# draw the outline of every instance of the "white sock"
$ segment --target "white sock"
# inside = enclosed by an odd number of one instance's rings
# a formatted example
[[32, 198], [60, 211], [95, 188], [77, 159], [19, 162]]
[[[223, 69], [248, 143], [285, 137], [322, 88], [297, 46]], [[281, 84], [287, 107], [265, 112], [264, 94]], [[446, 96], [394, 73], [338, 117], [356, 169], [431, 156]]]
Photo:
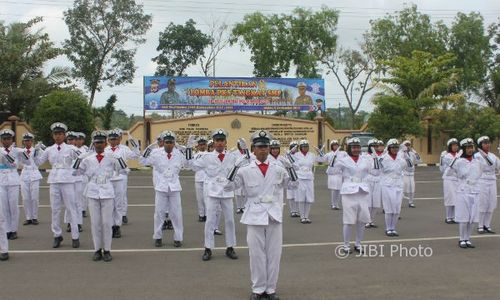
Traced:
[[472, 232], [473, 224], [471, 223], [465, 223], [467, 224], [466, 239], [466, 240], [470, 240], [470, 237]]
[[409, 203], [409, 204], [413, 204], [414, 202], [414, 193], [408, 193]]
[[344, 224], [343, 227], [343, 233], [344, 243], [344, 247], [348, 248], [350, 243], [351, 229], [351, 225], [347, 224]]
[[394, 214], [385, 213], [385, 217], [386, 229], [387, 231], [392, 230], [392, 215]]
[[460, 222], [459, 225], [459, 231], [460, 239], [461, 241], [466, 240], [467, 240], [467, 224], [470, 224], [465, 222]]
[[305, 216], [305, 212], [306, 208], [305, 207], [306, 203], [304, 202], [297, 202], [301, 218], [302, 219], [306, 218]]
[[392, 230], [396, 230], [395, 229], [398, 222], [399, 214], [393, 214], [392, 229]]
[[489, 228], [491, 227], [491, 223], [493, 214], [492, 212], [486, 212], [484, 218], [484, 226], [487, 226], [485, 227]]
[[370, 223], [373, 223], [374, 221], [376, 210], [376, 208], [372, 207], [369, 208], [370, 218]]
[[356, 231], [356, 239], [355, 246], [361, 246], [361, 241], [362, 241], [364, 237], [364, 233], [365, 227], [363, 223], [358, 222], [357, 224]]
[[485, 217], [486, 213], [484, 212], [479, 212], [479, 217], [478, 228], [483, 228], [485, 220]]
[[294, 200], [295, 199], [289, 199], [290, 212], [293, 213], [297, 212], [296, 203]]
[[309, 218], [310, 209], [311, 207], [311, 203], [304, 203], [305, 205], [305, 218]]
[[445, 206], [446, 215], [446, 219], [453, 219], [452, 210], [452, 206]]

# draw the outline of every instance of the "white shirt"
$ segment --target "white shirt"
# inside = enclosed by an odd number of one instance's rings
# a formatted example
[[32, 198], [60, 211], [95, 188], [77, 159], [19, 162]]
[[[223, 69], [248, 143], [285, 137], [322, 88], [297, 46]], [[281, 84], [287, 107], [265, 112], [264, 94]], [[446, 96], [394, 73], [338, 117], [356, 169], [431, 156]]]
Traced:
[[458, 179], [457, 174], [455, 169], [451, 168], [450, 167], [450, 166], [452, 162], [455, 158], [457, 154], [457, 153], [452, 154], [451, 152], [442, 151], [444, 152], [441, 154], [440, 163], [440, 170], [443, 174], [442, 178], [446, 180], [450, 180], [457, 181]]
[[363, 191], [369, 193], [368, 178], [369, 174], [374, 172], [374, 167], [372, 158], [365, 155], [359, 155], [357, 162], [348, 154], [336, 159], [333, 167], [329, 166], [327, 169], [327, 174], [342, 174], [343, 183], [341, 189], [341, 194], [354, 194]]
[[453, 167], [456, 170], [458, 179], [459, 180], [458, 191], [465, 193], [479, 193], [480, 191], [479, 179], [481, 178], [482, 174], [482, 170], [481, 161], [477, 158], [473, 157], [471, 161], [465, 158], [459, 157]]
[[79, 173], [87, 177], [88, 181], [84, 194], [87, 197], [94, 199], [111, 199], [115, 197], [114, 189], [111, 180], [114, 174], [127, 171], [121, 169], [120, 165], [117, 159], [108, 153], [101, 153], [103, 157], [100, 162], [97, 160], [97, 153], [83, 159], [79, 167]]
[[382, 155], [380, 163], [380, 168], [381, 176], [380, 183], [385, 186], [388, 186], [398, 188], [403, 188], [403, 170], [406, 166], [406, 162], [401, 155], [399, 151], [395, 159], [392, 158], [389, 153]]
[[488, 159], [492, 164], [493, 165], [490, 165], [480, 152], [476, 152], [478, 153], [475, 153], [474, 157], [480, 161], [482, 165], [482, 169], [483, 173], [482, 172], [481, 180], [494, 181], [496, 181], [496, 176], [495, 172], [499, 171], [500, 169], [500, 161], [498, 157], [494, 154], [490, 152], [487, 153], [486, 156]]
[[164, 148], [159, 148], [152, 152], [147, 158], [141, 157], [139, 158], [139, 162], [144, 165], [152, 166], [155, 173], [153, 176], [157, 176], [154, 179], [154, 186], [155, 190], [163, 192], [180, 192], [182, 190], [179, 178], [179, 174], [183, 167], [187, 167], [187, 161], [184, 155], [179, 151], [173, 150], [170, 154], [170, 158], [168, 158], [168, 154]]
[[46, 148], [44, 152], [34, 158], [35, 161], [38, 166], [46, 162], [47, 161], [51, 164], [52, 168], [49, 173], [47, 182], [50, 184], [55, 183], [75, 183], [75, 176], [72, 175], [73, 171], [72, 166], [73, 160], [77, 158], [76, 147], [63, 143], [59, 145], [55, 144]]
[[[39, 170], [37, 164], [36, 166], [34, 158], [35, 152], [35, 150], [32, 146], [31, 148], [25, 148], [24, 151], [29, 158], [30, 163], [28, 164], [22, 164], [22, 169], [20, 177], [22, 181], [29, 182], [35, 181], [43, 179], [42, 178], [42, 176]], [[37, 155], [42, 155], [40, 154], [44, 151], [40, 149]], [[28, 152], [29, 149], [29, 154]]]
[[312, 180], [314, 179], [314, 175], [313, 170], [314, 164], [318, 161], [322, 161], [324, 158], [317, 158], [315, 154], [308, 152], [304, 155], [301, 151], [299, 151], [292, 155], [295, 160], [293, 164], [299, 179]]
[[[140, 157], [140, 153], [132, 150], [126, 146], [121, 144], [120, 144], [115, 147], [111, 147], [109, 144], [105, 149], [104, 152], [109, 154], [113, 154], [115, 157], [119, 157], [123, 158], [124, 161], [131, 160], [136, 160]], [[122, 172], [123, 173], [115, 173], [112, 179], [112, 181], [114, 181], [123, 180], [127, 178], [127, 174]], [[131, 170], [127, 169], [127, 173]]]
[[[20, 185], [20, 179], [19, 175], [17, 171], [17, 166], [21, 163], [30, 164], [30, 162], [25, 159], [23, 155], [23, 149], [11, 146], [8, 150], [4, 147], [0, 147], [0, 153], [1, 151], [0, 160], [0, 186], [13, 186]], [[9, 162], [6, 157], [7, 153], [14, 160], [13, 164]]]

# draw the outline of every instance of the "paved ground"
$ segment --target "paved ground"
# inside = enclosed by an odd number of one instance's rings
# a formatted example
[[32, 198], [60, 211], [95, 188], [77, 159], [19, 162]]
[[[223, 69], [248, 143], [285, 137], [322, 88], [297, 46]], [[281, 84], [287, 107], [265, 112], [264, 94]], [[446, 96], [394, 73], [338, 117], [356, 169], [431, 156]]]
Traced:
[[[365, 242], [379, 252], [363, 257], [336, 258], [334, 249], [342, 242], [341, 211], [329, 210], [329, 197], [324, 172], [318, 170], [316, 181], [316, 201], [311, 210], [312, 225], [302, 225], [296, 218], [284, 218], [284, 247], [278, 291], [282, 299], [460, 299], [468, 297], [496, 299], [500, 286], [500, 234], [474, 236], [473, 241], [478, 248], [462, 250], [457, 247], [458, 226], [444, 224], [441, 181], [437, 167], [422, 167], [417, 170], [417, 209], [410, 209], [404, 206], [398, 230], [401, 236], [396, 239], [385, 237], [383, 227], [366, 231]], [[203, 239], [203, 223], [197, 222], [193, 176], [188, 174], [182, 178], [185, 237], [183, 249], [174, 249], [172, 245], [172, 231], [164, 232], [165, 248], [154, 248], [152, 238], [153, 195], [150, 172], [132, 172], [129, 182], [129, 224], [123, 227], [123, 238], [113, 240], [113, 262], [91, 262], [92, 247], [88, 217], [85, 222], [81, 239], [82, 247], [76, 251], [71, 248], [69, 234], [65, 233], [63, 245], [60, 249], [51, 249], [52, 237], [49, 225], [48, 189], [44, 181], [41, 193], [40, 226], [20, 226], [19, 239], [11, 242], [11, 260], [0, 263], [0, 299], [248, 299], [250, 291], [249, 269], [244, 226], [237, 224], [238, 260], [234, 261], [225, 258], [223, 248], [215, 250], [213, 261], [201, 262]], [[493, 226], [500, 231], [500, 215], [496, 213]], [[224, 237], [216, 237], [216, 245], [224, 248]], [[426, 249], [420, 257], [409, 257], [416, 254], [419, 246]], [[377, 223], [383, 225], [383, 214], [378, 214]]]

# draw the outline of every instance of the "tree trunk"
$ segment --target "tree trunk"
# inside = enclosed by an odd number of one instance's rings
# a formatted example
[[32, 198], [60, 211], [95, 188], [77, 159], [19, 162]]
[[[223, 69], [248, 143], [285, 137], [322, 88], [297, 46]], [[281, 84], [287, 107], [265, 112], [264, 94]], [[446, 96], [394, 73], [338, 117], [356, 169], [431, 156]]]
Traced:
[[91, 93], [89, 101], [89, 106], [92, 107], [93, 105], [94, 100], [96, 92], [96, 88], [94, 86], [91, 90]]

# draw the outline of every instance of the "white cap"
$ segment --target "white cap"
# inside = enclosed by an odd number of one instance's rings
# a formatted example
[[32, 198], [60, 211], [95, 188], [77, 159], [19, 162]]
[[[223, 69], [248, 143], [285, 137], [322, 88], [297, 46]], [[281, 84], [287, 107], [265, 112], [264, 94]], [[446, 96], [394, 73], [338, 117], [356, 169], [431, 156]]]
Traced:
[[456, 138], [452, 138], [447, 141], [447, 146], [449, 146], [453, 143], [459, 144], [459, 142]]
[[462, 147], [467, 146], [474, 145], [474, 142], [472, 138], [465, 138], [460, 141], [460, 146]]
[[393, 138], [394, 139], [390, 139], [387, 143], [387, 147], [394, 146], [399, 146], [399, 142], [398, 140]]

